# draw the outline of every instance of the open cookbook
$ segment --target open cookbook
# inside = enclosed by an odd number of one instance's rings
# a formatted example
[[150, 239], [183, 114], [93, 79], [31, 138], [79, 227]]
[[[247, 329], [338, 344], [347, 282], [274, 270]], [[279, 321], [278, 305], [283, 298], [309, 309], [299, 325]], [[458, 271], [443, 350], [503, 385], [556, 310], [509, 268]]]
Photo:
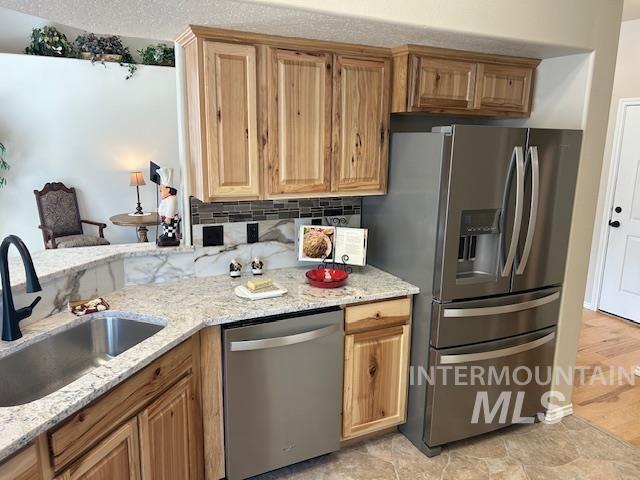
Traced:
[[299, 261], [320, 262], [324, 260], [328, 262], [345, 263], [351, 265], [364, 266], [366, 262], [367, 243], [368, 229], [313, 225], [300, 225], [298, 244], [299, 248], [298, 257]]

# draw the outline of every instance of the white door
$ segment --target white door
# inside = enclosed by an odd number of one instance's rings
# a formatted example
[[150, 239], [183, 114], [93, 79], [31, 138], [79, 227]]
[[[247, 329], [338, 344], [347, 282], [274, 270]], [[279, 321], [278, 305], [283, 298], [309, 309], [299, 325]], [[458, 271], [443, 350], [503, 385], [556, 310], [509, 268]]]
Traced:
[[600, 302], [600, 310], [602, 310], [640, 323], [640, 104], [626, 104], [624, 110], [617, 152], [619, 152], [618, 169], [612, 208], [609, 214], [609, 232]]

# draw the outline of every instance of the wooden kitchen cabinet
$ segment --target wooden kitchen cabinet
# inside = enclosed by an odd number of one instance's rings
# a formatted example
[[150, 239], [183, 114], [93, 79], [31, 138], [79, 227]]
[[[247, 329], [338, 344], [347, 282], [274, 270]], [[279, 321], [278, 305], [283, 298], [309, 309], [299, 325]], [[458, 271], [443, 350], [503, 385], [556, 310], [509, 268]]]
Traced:
[[346, 440], [388, 428], [405, 422], [406, 418], [410, 337], [410, 298], [387, 301], [346, 308], [345, 316], [346, 324], [345, 332], [354, 331], [345, 335], [345, 343], [342, 440]]
[[46, 441], [46, 437], [42, 436], [29, 445], [0, 463], [0, 480], [51, 480], [53, 473], [49, 468]]
[[445, 108], [459, 108], [464, 109], [473, 108], [476, 77], [477, 64], [472, 62], [441, 59], [412, 55], [410, 61], [411, 75], [414, 83], [410, 86], [410, 96], [409, 103], [412, 109]]
[[143, 480], [184, 478], [185, 479], [198, 478], [200, 469], [198, 463], [199, 457], [196, 452], [203, 447], [197, 435], [199, 428], [195, 427], [198, 420], [196, 401], [193, 388], [193, 378], [189, 376], [180, 381], [166, 393], [139, 414], [140, 446], [142, 462], [142, 476]]
[[199, 40], [185, 47], [187, 106], [189, 180], [191, 192], [203, 201], [245, 199], [257, 199], [260, 195], [260, 165], [258, 156], [256, 50], [254, 46]]
[[337, 55], [335, 59], [333, 89], [333, 133], [332, 191], [337, 193], [354, 192], [380, 194], [386, 191], [389, 126], [391, 63], [389, 59], [379, 59]]
[[71, 467], [66, 470], [57, 478], [61, 480], [140, 480], [140, 463], [137, 419], [133, 418], [122, 426], [91, 450]]
[[[184, 47], [186, 74], [189, 171], [189, 193], [204, 201], [264, 198], [295, 198], [349, 195], [378, 195], [386, 192], [391, 80], [391, 50], [383, 48], [192, 26], [176, 40]], [[258, 141], [255, 150], [252, 142], [255, 137]], [[231, 113], [224, 106], [236, 107]]]
[[[64, 479], [109, 479], [113, 480], [186, 478], [196, 480], [204, 478], [203, 418], [201, 398], [200, 379], [202, 374], [200, 366], [200, 335], [194, 335], [83, 409], [48, 433], [52, 467]], [[213, 434], [208, 429], [209, 445], [217, 446], [216, 451], [222, 451], [223, 438], [220, 431], [215, 430]], [[224, 476], [223, 463], [209, 454], [210, 462], [221, 464], [222, 471], [216, 470], [207, 479], [216, 479]], [[209, 402], [219, 413], [222, 409], [221, 396], [215, 395]], [[221, 384], [214, 379], [208, 383], [210, 389], [221, 389]], [[219, 326], [208, 335], [211, 340], [219, 339]], [[220, 367], [211, 364], [207, 369]], [[220, 357], [214, 360], [221, 363]]]
[[204, 90], [206, 145], [206, 155], [203, 166], [203, 178], [208, 187], [205, 193], [207, 199], [242, 198], [258, 198], [260, 193], [259, 174], [257, 123], [256, 49], [252, 46], [205, 41], [204, 46]]
[[505, 117], [515, 116], [525, 117], [530, 115], [534, 73], [540, 60], [527, 58], [484, 54], [411, 45], [393, 49], [393, 62], [394, 72], [392, 96], [392, 112], [424, 112], [458, 115]]
[[332, 58], [330, 54], [318, 52], [314, 53], [279, 49], [271, 49], [270, 54], [267, 92], [268, 104], [269, 157], [267, 161], [265, 180], [267, 197], [282, 195], [310, 195], [330, 192], [332, 118], [331, 118], [332, 86]]
[[531, 89], [534, 69], [526, 67], [485, 64], [480, 64], [478, 68], [476, 94], [478, 109], [487, 112], [491, 111], [502, 112], [526, 113], [530, 110], [531, 96]]

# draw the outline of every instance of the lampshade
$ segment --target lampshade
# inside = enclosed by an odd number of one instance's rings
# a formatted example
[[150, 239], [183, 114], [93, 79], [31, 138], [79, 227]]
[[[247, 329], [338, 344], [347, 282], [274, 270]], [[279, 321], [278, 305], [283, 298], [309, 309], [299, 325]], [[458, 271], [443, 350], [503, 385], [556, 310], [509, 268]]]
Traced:
[[143, 176], [142, 172], [131, 172], [130, 177], [130, 186], [139, 186], [144, 185], [146, 184]]

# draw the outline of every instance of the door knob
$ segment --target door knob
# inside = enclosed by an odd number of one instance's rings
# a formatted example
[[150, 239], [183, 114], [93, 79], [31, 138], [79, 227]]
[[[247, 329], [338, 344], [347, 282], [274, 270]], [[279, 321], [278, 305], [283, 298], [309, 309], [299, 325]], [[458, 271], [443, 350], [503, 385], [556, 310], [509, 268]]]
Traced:
[[620, 222], [616, 220], [617, 221], [609, 221], [609, 226], [616, 228], [620, 227], [621, 223]]

